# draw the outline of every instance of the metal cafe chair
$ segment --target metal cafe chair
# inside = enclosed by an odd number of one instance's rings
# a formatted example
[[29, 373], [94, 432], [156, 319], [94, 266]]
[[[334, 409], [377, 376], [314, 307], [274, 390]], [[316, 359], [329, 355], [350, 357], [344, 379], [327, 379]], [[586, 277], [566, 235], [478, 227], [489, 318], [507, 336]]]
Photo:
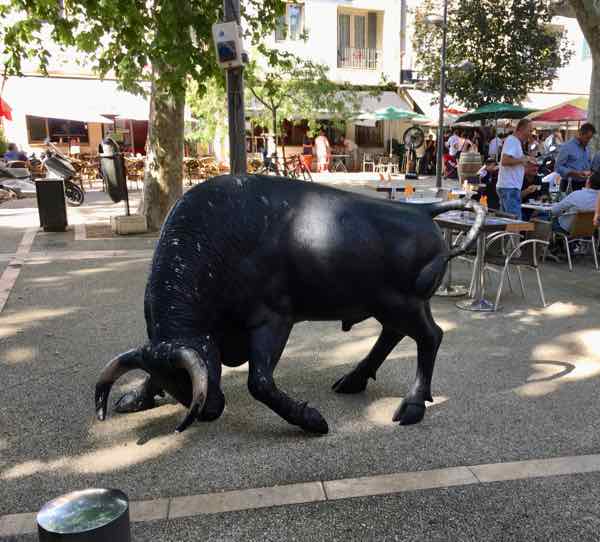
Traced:
[[489, 269], [500, 273], [500, 279], [495, 302], [494, 310], [498, 310], [505, 279], [510, 280], [509, 272], [511, 267], [515, 268], [518, 274], [523, 298], [526, 294], [522, 276], [522, 268], [534, 271], [536, 275], [542, 306], [547, 307], [540, 272], [540, 264], [543, 260], [543, 256], [549, 245], [552, 235], [552, 227], [550, 221], [532, 220], [535, 225], [534, 231], [529, 233], [524, 240], [520, 234], [512, 232], [503, 232], [488, 239], [486, 246], [485, 265]]
[[367, 171], [366, 167], [369, 166], [371, 167], [371, 171], [375, 172], [375, 162], [372, 154], [370, 153], [364, 153], [363, 156], [363, 161], [362, 166], [363, 172]]
[[569, 234], [557, 232], [554, 233], [555, 239], [559, 239], [564, 242], [568, 260], [569, 267], [569, 271], [573, 271], [572, 258], [570, 249], [570, 245], [575, 242], [579, 242], [580, 244], [591, 245], [595, 266], [598, 271], [599, 267], [597, 249], [595, 237], [596, 229], [593, 223], [594, 212], [578, 212], [570, 214], [574, 215]]

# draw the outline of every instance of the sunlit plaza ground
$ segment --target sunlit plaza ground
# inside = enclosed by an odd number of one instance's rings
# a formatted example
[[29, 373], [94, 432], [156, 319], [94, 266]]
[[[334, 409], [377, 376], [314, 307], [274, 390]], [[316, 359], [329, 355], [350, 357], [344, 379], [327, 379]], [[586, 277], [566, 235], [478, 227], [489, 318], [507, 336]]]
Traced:
[[[338, 323], [303, 323], [295, 327], [275, 376], [281, 388], [319, 408], [330, 425], [329, 435], [312, 437], [290, 426], [249, 396], [246, 385], [246, 367], [224, 370], [223, 387], [228, 407], [216, 423], [197, 423], [180, 435], [173, 432], [185, 410], [166, 398], [155, 410], [122, 416], [111, 412], [104, 424], [94, 419], [93, 388], [102, 367], [111, 357], [145, 341], [142, 297], [155, 238], [89, 238], [84, 224], [107, 223], [110, 214], [122, 214], [122, 205], [112, 205], [103, 192], [88, 192], [85, 206], [68, 210], [72, 228], [64, 234], [37, 232], [28, 252], [14, 256], [27, 231], [38, 225], [34, 200], [13, 201], [0, 206], [0, 271], [20, 269], [0, 315], [0, 540], [36, 540], [34, 514], [47, 500], [80, 487], [114, 487], [124, 490], [132, 502], [132, 540], [597, 540], [600, 527], [600, 403], [598, 396], [600, 377], [600, 277], [589, 258], [577, 258], [572, 274], [565, 264], [547, 262], [541, 272], [549, 306], [541, 308], [534, 275], [524, 272], [527, 297], [507, 289], [499, 313], [483, 314], [457, 310], [454, 299], [433, 298], [433, 315], [445, 332], [434, 375], [434, 400], [421, 424], [403, 428], [392, 422], [392, 415], [414, 379], [417, 346], [410, 338], [400, 342], [364, 395], [334, 395], [330, 386], [366, 355], [378, 335], [379, 325], [371, 319], [344, 333]], [[208, 494], [265, 487], [263, 508], [249, 492], [231, 495], [212, 511], [190, 506]], [[377, 197], [374, 179], [328, 175], [320, 180]], [[458, 261], [453, 268], [457, 282], [468, 283], [471, 267]], [[142, 377], [132, 373], [113, 390], [113, 400]], [[425, 189], [433, 185], [430, 178], [415, 183]], [[497, 283], [493, 276], [488, 295], [493, 298]]]

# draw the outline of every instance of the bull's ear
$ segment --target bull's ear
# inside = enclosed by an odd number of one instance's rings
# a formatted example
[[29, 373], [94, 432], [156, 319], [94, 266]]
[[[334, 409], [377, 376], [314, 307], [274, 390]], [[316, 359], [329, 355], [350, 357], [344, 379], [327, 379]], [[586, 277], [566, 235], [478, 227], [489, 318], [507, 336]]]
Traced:
[[140, 369], [148, 372], [144, 365], [143, 360], [142, 349], [134, 349], [119, 355], [110, 361], [104, 368], [96, 385], [95, 394], [95, 404], [97, 419], [104, 420], [107, 413], [107, 405], [109, 394], [113, 384], [123, 375], [132, 370]]
[[192, 399], [186, 416], [176, 429], [176, 432], [182, 432], [196, 419], [206, 400], [208, 388], [208, 370], [206, 364], [202, 359], [196, 350], [188, 347], [180, 347], [172, 351], [171, 358], [171, 362], [176, 369], [184, 369], [188, 374], [190, 378], [192, 390]]

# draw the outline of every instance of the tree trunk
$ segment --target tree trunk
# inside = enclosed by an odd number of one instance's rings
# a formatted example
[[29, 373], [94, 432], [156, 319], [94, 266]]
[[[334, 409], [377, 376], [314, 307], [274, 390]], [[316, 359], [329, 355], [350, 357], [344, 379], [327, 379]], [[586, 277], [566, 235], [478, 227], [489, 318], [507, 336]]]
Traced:
[[277, 157], [277, 114], [276, 109], [272, 109], [272, 125], [273, 135], [275, 146], [275, 154]]
[[171, 207], [182, 194], [183, 176], [184, 116], [185, 96], [176, 94], [168, 90], [161, 89], [153, 82], [151, 91], [147, 157], [144, 184], [143, 199], [141, 203], [141, 212], [146, 217], [149, 229], [154, 232], [159, 229]]
[[[592, 72], [590, 92], [590, 97], [588, 109], [588, 122], [591, 122], [599, 132], [600, 130], [600, 50], [594, 50], [592, 53]], [[592, 141], [591, 145], [594, 151], [600, 150], [599, 137], [597, 136]]]
[[[600, 2], [597, 0], [568, 0], [575, 13], [576, 17], [592, 54], [592, 74], [590, 90], [590, 98], [588, 112], [588, 121], [595, 125], [597, 130], [600, 130]], [[591, 142], [591, 146], [595, 151], [600, 148], [599, 137], [595, 137]]]

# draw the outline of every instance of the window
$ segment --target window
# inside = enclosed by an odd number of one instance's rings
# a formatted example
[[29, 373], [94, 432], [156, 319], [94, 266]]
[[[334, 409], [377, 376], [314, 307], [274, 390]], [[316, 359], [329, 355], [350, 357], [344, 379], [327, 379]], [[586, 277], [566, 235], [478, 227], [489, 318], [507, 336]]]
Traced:
[[350, 15], [340, 14], [338, 18], [338, 48], [342, 51], [346, 49], [350, 48]]
[[302, 31], [302, 6], [294, 4], [292, 5], [288, 5], [287, 8], [289, 20], [289, 39], [294, 40], [300, 40], [303, 29]]
[[78, 121], [30, 116], [26, 116], [26, 121], [30, 143], [43, 142], [49, 137], [53, 143], [67, 143], [72, 140], [77, 140], [81, 143], [89, 143], [88, 128], [86, 123]]
[[276, 22], [275, 39], [277, 41], [285, 41], [287, 33], [286, 16], [284, 15], [278, 17]]
[[87, 124], [79, 121], [74, 121], [62, 119], [48, 119], [48, 130], [51, 141], [61, 143], [67, 143], [72, 140], [77, 140], [81, 143], [89, 143]]
[[365, 48], [365, 16], [355, 16], [354, 19], [355, 32], [354, 39], [355, 48], [360, 49]]
[[276, 23], [275, 38], [276, 41], [284, 41], [287, 39], [296, 41], [301, 39], [304, 32], [303, 6], [298, 4], [286, 4], [286, 13], [278, 18]]
[[377, 48], [378, 40], [378, 12], [364, 12], [360, 14], [352, 13], [338, 13], [338, 68], [353, 68], [375, 70], [380, 67], [381, 53]]
[[355, 140], [357, 145], [367, 147], [383, 147], [383, 124], [378, 120], [375, 127], [363, 126], [355, 126]]
[[39, 142], [43, 142], [47, 137], [47, 128], [46, 119], [41, 117], [26, 116], [26, 122], [28, 131], [29, 141], [30, 143]]

